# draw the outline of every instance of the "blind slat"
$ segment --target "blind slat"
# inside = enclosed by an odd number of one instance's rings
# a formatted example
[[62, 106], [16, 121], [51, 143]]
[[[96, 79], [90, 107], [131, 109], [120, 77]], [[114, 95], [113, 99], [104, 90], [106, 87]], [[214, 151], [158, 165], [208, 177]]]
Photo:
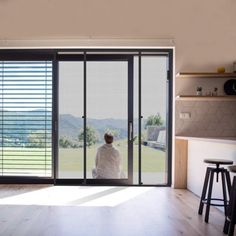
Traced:
[[1, 146], [0, 151], [0, 176], [30, 176], [51, 177], [52, 171], [52, 61], [0, 61], [0, 142]]

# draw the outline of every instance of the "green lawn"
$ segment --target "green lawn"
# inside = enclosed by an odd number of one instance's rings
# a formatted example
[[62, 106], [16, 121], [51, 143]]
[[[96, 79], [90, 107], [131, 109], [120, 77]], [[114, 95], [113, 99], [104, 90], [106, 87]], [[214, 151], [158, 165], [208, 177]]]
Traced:
[[2, 155], [3, 159], [0, 159], [0, 167], [4, 175], [8, 175], [35, 176], [51, 176], [52, 169], [51, 152], [50, 147], [46, 152], [44, 148], [43, 148], [9, 147], [4, 147], [2, 150]]
[[[142, 172], [164, 172], [166, 168], [166, 159], [165, 152], [151, 148], [146, 146], [142, 146]], [[83, 148], [73, 149], [65, 149], [59, 148], [59, 166], [60, 170], [65, 171], [81, 171], [83, 164]], [[95, 145], [87, 149], [87, 170], [91, 170], [94, 167], [96, 151], [99, 145]], [[123, 144], [117, 146], [121, 153], [123, 160], [123, 170], [127, 172], [127, 147]], [[138, 172], [138, 146], [134, 144], [134, 149], [133, 162], [134, 172]]]
[[[47, 169], [51, 169], [51, 152], [50, 150], [46, 153], [39, 148], [4, 148], [4, 168], [13, 169], [42, 169], [42, 171], [45, 167], [45, 163], [47, 163]], [[72, 172], [77, 171], [82, 173], [83, 167], [83, 148], [71, 149], [59, 148], [59, 171]], [[166, 166], [166, 159], [165, 152], [151, 148], [146, 146], [142, 146], [142, 172], [165, 172]], [[87, 149], [87, 171], [91, 171], [94, 166], [94, 162], [97, 149], [99, 145], [95, 145]], [[127, 144], [123, 141], [117, 141], [115, 144], [120, 151], [123, 159], [123, 169], [126, 173], [127, 169]], [[138, 146], [134, 144], [133, 152], [134, 150], [133, 160], [133, 164], [134, 172], [138, 172]], [[45, 154], [48, 156], [45, 159]], [[1, 162], [0, 160], [0, 168], [1, 166]]]

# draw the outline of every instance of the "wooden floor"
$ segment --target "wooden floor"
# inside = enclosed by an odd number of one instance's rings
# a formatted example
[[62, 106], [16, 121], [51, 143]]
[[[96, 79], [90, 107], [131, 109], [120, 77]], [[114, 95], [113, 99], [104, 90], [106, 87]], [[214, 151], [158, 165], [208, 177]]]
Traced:
[[196, 236], [194, 235], [213, 236], [224, 235], [222, 232], [224, 221], [224, 216], [219, 210], [212, 208], [210, 214], [210, 219], [208, 225], [204, 221], [203, 216], [199, 216], [197, 212], [199, 201], [197, 197], [187, 190], [175, 190], [170, 188], [138, 187], [89, 187], [67, 186], [17, 185], [0, 185], [0, 236], [55, 236], [85, 236], [89, 235], [94, 236], [145, 236], [173, 236], [177, 235]]

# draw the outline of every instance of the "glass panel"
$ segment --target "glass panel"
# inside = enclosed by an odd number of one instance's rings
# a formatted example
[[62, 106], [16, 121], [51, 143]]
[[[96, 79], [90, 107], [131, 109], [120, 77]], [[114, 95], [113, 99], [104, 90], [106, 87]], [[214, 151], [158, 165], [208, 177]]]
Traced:
[[83, 178], [83, 140], [79, 139], [80, 135], [83, 131], [83, 121], [82, 117], [83, 113], [83, 98], [84, 94], [83, 81], [83, 62], [59, 62], [59, 157], [58, 164], [59, 162], [58, 177], [61, 178]]
[[[128, 97], [128, 63], [119, 61], [119, 62], [110, 61], [102, 62], [95, 61], [93, 62], [87, 62], [87, 141], [87, 178], [104, 178], [108, 179], [123, 178], [127, 178], [128, 174], [128, 148], [127, 131], [128, 103], [127, 105]], [[113, 146], [116, 149], [111, 148], [111, 144], [104, 144], [104, 134], [107, 132], [112, 134], [114, 138]], [[97, 167], [95, 164], [95, 158], [97, 154]], [[121, 159], [121, 167], [119, 171], [120, 157]], [[92, 176], [92, 170], [94, 171]]]
[[142, 180], [143, 184], [167, 184], [167, 166], [166, 143], [166, 112], [167, 103], [166, 99], [167, 95], [167, 58], [158, 56], [142, 56], [141, 63], [142, 89], [141, 87], [142, 98], [141, 96], [142, 116], [143, 116], [142, 123], [142, 162]]

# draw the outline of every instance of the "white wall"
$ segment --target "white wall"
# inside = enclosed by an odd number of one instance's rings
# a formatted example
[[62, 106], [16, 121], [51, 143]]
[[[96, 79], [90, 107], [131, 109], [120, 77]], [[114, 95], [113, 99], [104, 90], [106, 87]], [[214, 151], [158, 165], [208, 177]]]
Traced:
[[232, 68], [232, 62], [236, 60], [236, 0], [209, 0], [205, 1], [187, 0], [178, 1], [172, 0], [167, 0], [163, 1], [159, 0], [91, 0], [42, 0], [38, 1], [34, 0], [0, 0], [0, 40], [13, 39], [69, 39], [85, 37], [122, 38], [173, 38], [176, 46], [176, 71], [215, 71], [218, 66], [225, 66], [229, 72]]

